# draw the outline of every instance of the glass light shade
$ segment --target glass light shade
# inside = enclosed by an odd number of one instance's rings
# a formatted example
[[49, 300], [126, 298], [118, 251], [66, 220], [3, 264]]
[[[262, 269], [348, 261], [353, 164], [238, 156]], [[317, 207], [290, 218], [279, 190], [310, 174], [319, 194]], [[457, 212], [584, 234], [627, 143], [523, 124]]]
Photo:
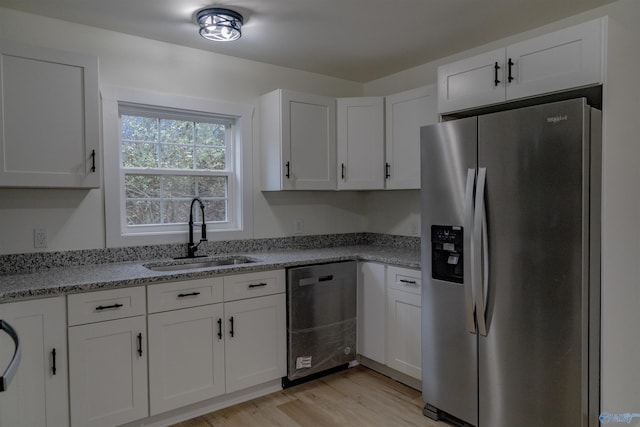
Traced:
[[218, 8], [208, 8], [200, 11], [196, 15], [198, 23], [200, 26], [200, 35], [208, 40], [221, 41], [232, 41], [241, 38], [241, 29], [243, 22], [243, 17], [238, 13], [228, 9]]

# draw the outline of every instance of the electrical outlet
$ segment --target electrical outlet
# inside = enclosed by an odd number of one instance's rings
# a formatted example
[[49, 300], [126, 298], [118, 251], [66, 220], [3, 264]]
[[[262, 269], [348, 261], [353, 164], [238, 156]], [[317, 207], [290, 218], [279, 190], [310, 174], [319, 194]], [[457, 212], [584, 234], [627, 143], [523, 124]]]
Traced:
[[415, 220], [410, 222], [410, 234], [414, 236], [420, 235], [419, 234], [419, 230], [417, 220], [416, 222]]
[[47, 246], [47, 238], [46, 229], [42, 228], [35, 228], [33, 231], [33, 240], [34, 248], [46, 248]]
[[299, 235], [303, 234], [304, 230], [304, 224], [302, 219], [296, 219], [294, 222], [294, 234]]

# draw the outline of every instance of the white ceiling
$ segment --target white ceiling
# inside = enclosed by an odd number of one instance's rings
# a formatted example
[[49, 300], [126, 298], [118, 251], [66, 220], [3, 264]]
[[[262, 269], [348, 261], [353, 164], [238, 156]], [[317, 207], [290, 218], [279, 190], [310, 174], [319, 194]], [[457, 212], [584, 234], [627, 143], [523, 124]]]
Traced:
[[[537, 27], [571, 15], [609, 3], [615, 0], [225, 0], [211, 3], [205, 0], [0, 0], [1, 6], [171, 43], [361, 82], [369, 81], [488, 42]], [[242, 38], [236, 42], [226, 43], [208, 41], [200, 37], [194, 19], [194, 11], [209, 6], [227, 7], [241, 13], [245, 18]]]

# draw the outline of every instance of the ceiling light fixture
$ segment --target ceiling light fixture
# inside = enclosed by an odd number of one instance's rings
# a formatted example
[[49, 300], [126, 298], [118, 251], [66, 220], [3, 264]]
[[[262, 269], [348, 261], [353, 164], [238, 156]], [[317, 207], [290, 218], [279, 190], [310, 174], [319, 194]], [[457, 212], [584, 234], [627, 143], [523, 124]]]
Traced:
[[241, 38], [241, 28], [243, 24], [243, 18], [241, 14], [231, 10], [223, 8], [206, 8], [197, 12], [196, 17], [197, 21], [200, 26], [200, 35], [208, 40], [221, 41], [233, 41]]

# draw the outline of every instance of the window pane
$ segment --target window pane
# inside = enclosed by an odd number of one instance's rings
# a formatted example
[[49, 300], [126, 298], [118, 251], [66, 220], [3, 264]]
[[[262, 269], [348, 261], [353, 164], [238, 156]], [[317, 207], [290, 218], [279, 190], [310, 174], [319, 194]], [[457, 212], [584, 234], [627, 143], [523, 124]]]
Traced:
[[145, 141], [156, 142], [158, 134], [158, 119], [145, 117], [122, 115], [121, 118], [121, 136], [122, 140], [141, 141]]
[[141, 175], [125, 175], [125, 197], [128, 199], [141, 199], [156, 198], [160, 197], [160, 177], [152, 175], [151, 176]]
[[128, 142], [123, 141], [122, 148], [122, 161], [124, 167], [158, 167], [158, 163], [157, 144], [152, 143]]
[[160, 203], [156, 200], [126, 200], [126, 216], [128, 225], [156, 224], [159, 223], [160, 217]]
[[[191, 199], [183, 200], [174, 199], [172, 200], [164, 200], [162, 203], [163, 213], [163, 217], [162, 222], [166, 224], [175, 223], [187, 223], [189, 219], [189, 210], [191, 203]], [[194, 207], [194, 214], [195, 212], [195, 205]]]
[[194, 122], [190, 121], [160, 119], [160, 141], [163, 142], [189, 144], [193, 144], [193, 136]]
[[217, 170], [224, 170], [226, 167], [226, 149], [224, 148], [196, 147], [196, 169]]
[[227, 197], [227, 177], [200, 177], [198, 180], [198, 193], [201, 198], [211, 198], [213, 197], [218, 198], [223, 197]]
[[195, 194], [195, 185], [196, 177], [188, 176], [165, 176], [163, 179], [163, 198], [169, 199], [174, 198], [193, 198]]
[[227, 200], [209, 200], [205, 202], [205, 213], [207, 221], [213, 221], [220, 222], [227, 221]]
[[165, 145], [164, 143], [161, 147], [160, 167], [164, 168], [185, 169], [193, 169], [193, 146], [173, 145], [169, 144]]
[[225, 138], [226, 126], [222, 124], [202, 123], [196, 123], [196, 144], [200, 145], [204, 145], [225, 146]]

